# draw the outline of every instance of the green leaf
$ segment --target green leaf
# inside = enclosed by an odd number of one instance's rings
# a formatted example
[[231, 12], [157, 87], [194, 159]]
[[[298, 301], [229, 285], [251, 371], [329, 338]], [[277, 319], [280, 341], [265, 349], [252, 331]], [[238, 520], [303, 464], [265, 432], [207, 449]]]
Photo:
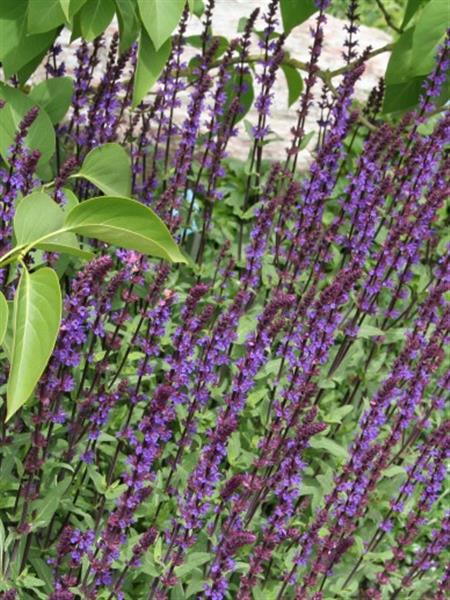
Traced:
[[70, 477], [68, 477], [51, 487], [49, 492], [44, 498], [37, 501], [33, 506], [33, 508], [36, 512], [34, 515], [32, 525], [32, 531], [33, 531], [48, 524], [57, 510], [60, 503], [69, 487], [72, 481]]
[[107, 195], [128, 196], [131, 194], [131, 167], [129, 155], [119, 144], [113, 143], [109, 143], [97, 147], [90, 151], [85, 158], [79, 172], [70, 177], [76, 178], [80, 177], [86, 179], [92, 183]]
[[8, 324], [8, 316], [9, 312], [8, 308], [8, 304], [5, 297], [1, 291], [0, 294], [0, 344], [2, 344], [5, 336]]
[[179, 566], [175, 568], [175, 573], [177, 577], [181, 577], [189, 573], [191, 573], [194, 568], [206, 563], [212, 558], [211, 554], [204, 552], [194, 552], [188, 555], [185, 564]]
[[14, 301], [7, 301], [8, 313], [8, 317], [6, 327], [6, 329], [2, 343], [3, 350], [4, 350], [9, 362], [11, 362], [12, 347], [13, 337], [13, 325]]
[[285, 76], [287, 84], [288, 90], [288, 108], [299, 98], [303, 88], [303, 81], [301, 76], [297, 69], [289, 65], [282, 65], [281, 67]]
[[332, 440], [324, 437], [314, 436], [310, 441], [310, 447], [320, 450], [324, 450], [329, 453], [329, 454], [338, 458], [347, 458], [347, 449], [342, 447]]
[[[242, 81], [245, 87], [245, 91], [241, 94], [240, 99], [241, 110], [236, 118], [236, 122], [238, 122], [245, 117], [252, 105], [254, 99], [253, 80], [250, 72], [243, 75]], [[228, 112], [231, 103], [236, 96], [236, 91], [240, 82], [240, 74], [233, 70], [231, 73], [231, 77], [225, 86], [225, 93], [227, 97], [224, 109], [224, 115]]]
[[45, 80], [33, 87], [29, 94], [29, 98], [38, 106], [45, 110], [53, 124], [59, 123], [65, 115], [71, 103], [73, 91], [73, 80], [69, 77], [58, 77]]
[[306, 20], [315, 12], [318, 10], [314, 0], [280, 0], [280, 7], [284, 32], [288, 35], [292, 29]]
[[114, 16], [115, 8], [113, 0], [87, 0], [80, 12], [80, 23], [82, 36], [88, 41], [92, 41], [98, 36], [105, 31]]
[[173, 240], [165, 224], [151, 209], [136, 201], [127, 198], [111, 197], [100, 197], [91, 199], [83, 202], [70, 211], [65, 222], [65, 229], [126, 248], [171, 261], [185, 263], [186, 260]]
[[396, 42], [388, 63], [385, 76], [386, 85], [397, 84], [408, 81], [411, 77], [411, 66], [412, 46], [414, 31], [414, 27], [411, 27], [402, 34]]
[[344, 405], [333, 409], [330, 413], [326, 413], [324, 417], [324, 421], [328, 423], [341, 423], [345, 416], [352, 412], [354, 409], [353, 405]]
[[171, 48], [171, 41], [169, 40], [157, 51], [146, 31], [141, 29], [139, 39], [139, 43], [137, 64], [133, 94], [133, 109], [139, 104], [157, 80], [169, 56]]
[[[11, 87], [4, 84], [0, 84], [0, 96], [6, 103], [4, 107], [0, 110], [0, 153], [3, 159], [7, 162], [9, 154], [9, 148], [14, 142], [18, 126], [20, 122], [26, 114], [35, 104], [31, 99], [17, 89]], [[37, 117], [31, 126], [25, 140], [25, 145], [32, 150], [37, 149], [42, 153], [38, 165], [46, 165], [55, 150], [55, 134], [53, 126], [48, 116], [42, 108]]]
[[33, 61], [33, 59], [51, 46], [57, 35], [59, 30], [55, 29], [45, 33], [29, 35], [27, 31], [27, 18], [28, 0], [2, 0], [1, 4], [0, 19], [0, 59], [1, 60], [5, 78], [9, 78], [23, 67]]
[[420, 7], [429, 0], [408, 0], [408, 4], [407, 4], [403, 20], [401, 27], [404, 29]]
[[160, 49], [164, 43], [168, 40], [178, 24], [185, 5], [185, 0], [138, 0], [138, 3], [141, 20], [156, 50]]
[[140, 24], [136, 12], [136, 3], [132, 0], [115, 0], [117, 17], [118, 18], [120, 37], [120, 52], [122, 53], [128, 49], [137, 38], [140, 30]]
[[66, 18], [67, 22], [71, 22], [74, 16], [83, 6], [87, 0], [60, 0], [61, 6]]
[[51, 30], [64, 23], [65, 19], [65, 15], [59, 0], [33, 0], [28, 3], [28, 25], [27, 29], [29, 33], [43, 33]]
[[[14, 219], [14, 230], [18, 246], [30, 245], [38, 249], [75, 255], [88, 259], [93, 257], [92, 253], [81, 250], [75, 233], [58, 231], [63, 227], [65, 213], [52, 198], [43, 192], [34, 192], [21, 200], [18, 205]], [[47, 236], [53, 232], [58, 232], [49, 240], [39, 242], [40, 238]]]
[[383, 105], [383, 113], [388, 113], [407, 110], [414, 107], [418, 102], [421, 93], [422, 93], [425, 76], [416, 77], [404, 83], [387, 85], [386, 88]]
[[411, 63], [413, 76], [426, 75], [432, 71], [435, 63], [435, 56], [438, 44], [445, 38], [446, 31], [449, 26], [449, 5], [447, 0], [430, 0], [421, 13], [416, 25], [413, 37]]
[[22, 245], [27, 245], [50, 233], [58, 230], [62, 227], [64, 220], [64, 213], [56, 203], [45, 192], [37, 191], [25, 197], [18, 203], [14, 220], [14, 228], [17, 244]]
[[365, 339], [378, 336], [383, 336], [384, 332], [380, 329], [376, 327], [369, 325], [362, 324], [357, 333], [357, 338], [365, 338]]
[[52, 269], [45, 267], [31, 274], [24, 270], [20, 279], [14, 302], [13, 329], [13, 336], [10, 373], [7, 388], [7, 413], [6, 420], [10, 419], [25, 403], [30, 397], [49, 360], [57, 338], [61, 316], [61, 293], [57, 275]]

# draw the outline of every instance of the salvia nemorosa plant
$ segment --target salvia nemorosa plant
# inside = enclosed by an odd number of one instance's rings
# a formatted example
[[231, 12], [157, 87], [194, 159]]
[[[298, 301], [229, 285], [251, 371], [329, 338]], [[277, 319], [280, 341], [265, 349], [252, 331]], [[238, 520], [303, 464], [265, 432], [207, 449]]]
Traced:
[[[195, 56], [186, 53], [189, 10], [186, 5], [155, 91], [134, 107], [133, 91], [140, 59], [134, 42], [120, 52], [118, 35], [78, 43], [69, 113], [53, 119], [58, 139], [52, 177], [30, 135], [47, 114], [31, 93], [7, 151], [1, 174], [0, 305], [2, 348], [0, 598], [96, 599], [343, 599], [446, 598], [450, 592], [448, 487], [450, 360], [450, 264], [446, 208], [450, 190], [450, 112], [440, 103], [449, 72], [450, 44], [448, 34], [438, 49], [432, 73], [423, 80], [417, 107], [387, 120], [382, 113], [385, 84], [382, 79], [364, 103], [355, 100], [355, 90], [374, 51], [358, 44], [358, 2], [348, 2], [346, 35], [338, 81], [319, 69], [330, 1], [317, 0], [303, 90], [292, 118], [292, 134], [277, 161], [267, 159], [274, 84], [287, 60], [284, 34], [278, 34], [278, 1], [252, 13], [239, 35], [226, 45], [212, 33], [215, 0], [207, 1]], [[63, 81], [66, 67], [56, 43], [44, 60], [46, 82]], [[319, 113], [309, 167], [300, 171], [297, 158], [308, 141], [308, 119], [316, 106]], [[248, 161], [241, 164], [230, 150], [239, 138], [250, 139]], [[253, 72], [256, 121], [243, 126]], [[6, 94], [0, 111], [8, 111], [15, 94]]]

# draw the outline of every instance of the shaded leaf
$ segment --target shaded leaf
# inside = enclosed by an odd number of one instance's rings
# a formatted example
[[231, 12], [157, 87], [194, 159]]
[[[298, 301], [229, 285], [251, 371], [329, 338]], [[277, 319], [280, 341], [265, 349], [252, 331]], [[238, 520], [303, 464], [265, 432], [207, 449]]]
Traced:
[[58, 77], [46, 80], [33, 87], [29, 95], [29, 97], [35, 104], [44, 109], [53, 124], [60, 122], [66, 113], [71, 103], [73, 91], [73, 80], [69, 77]]
[[169, 40], [157, 51], [145, 30], [141, 29], [139, 40], [138, 56], [133, 95], [133, 108], [135, 108], [143, 99], [157, 80], [169, 56], [171, 47], [171, 41]]
[[301, 76], [297, 69], [288, 65], [282, 65], [281, 67], [285, 76], [287, 84], [288, 90], [288, 108], [299, 98], [303, 88], [303, 81]]
[[82, 36], [88, 41], [92, 41], [99, 35], [104, 32], [110, 23], [114, 15], [115, 7], [113, 0], [87, 0], [80, 12], [80, 24]]
[[121, 53], [127, 50], [137, 38], [140, 30], [140, 24], [136, 12], [136, 3], [132, 0], [115, 0], [117, 17], [118, 18], [120, 37], [120, 47], [119, 49]]
[[61, 5], [60, 0], [33, 0], [28, 3], [27, 20], [27, 31], [30, 33], [42, 33], [51, 30], [64, 23], [65, 19], [65, 15]]
[[288, 35], [292, 29], [306, 20], [315, 12], [318, 10], [314, 0], [280, 0], [280, 7], [284, 32]]

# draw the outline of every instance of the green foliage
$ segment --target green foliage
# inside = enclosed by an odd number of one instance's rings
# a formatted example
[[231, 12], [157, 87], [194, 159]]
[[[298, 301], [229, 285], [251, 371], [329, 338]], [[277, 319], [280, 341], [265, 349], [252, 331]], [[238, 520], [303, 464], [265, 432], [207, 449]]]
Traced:
[[159, 50], [170, 36], [172, 32], [177, 26], [185, 5], [185, 0], [138, 0], [139, 11], [142, 23], [148, 34], [156, 50]]
[[[0, 111], [0, 153], [4, 161], [8, 163], [8, 154], [9, 148], [13, 145], [18, 126], [20, 122], [28, 112], [36, 104], [30, 98], [19, 90], [0, 83], [0, 96], [6, 103], [4, 107]], [[47, 165], [55, 150], [55, 132], [51, 121], [45, 110], [41, 109], [36, 119], [30, 128], [25, 140], [27, 147], [33, 150], [36, 149], [40, 151], [41, 155], [38, 165], [42, 166]]]
[[307, 20], [313, 13], [317, 11], [317, 8], [314, 0], [280, 0], [280, 5], [283, 27], [286, 34], [289, 34], [293, 28]]
[[10, 372], [7, 388], [7, 421], [29, 399], [35, 386], [43, 372], [52, 353], [57, 336], [61, 317], [61, 294], [57, 274], [51, 269], [46, 267], [30, 274], [25, 268], [22, 273], [14, 301], [13, 326], [13, 335]]
[[303, 81], [301, 76], [298, 70], [293, 67], [289, 65], [282, 65], [282, 69], [285, 76], [288, 90], [288, 107], [292, 106], [298, 99], [303, 89]]
[[171, 41], [167, 40], [158, 51], [156, 50], [152, 41], [145, 29], [142, 28], [139, 36], [138, 59], [134, 85], [133, 102], [133, 107], [136, 107], [143, 99], [146, 94], [156, 81], [169, 56], [171, 47]]
[[4, 294], [0, 291], [0, 345], [3, 341], [6, 333], [8, 322], [8, 305]]
[[105, 195], [130, 196], [131, 192], [131, 168], [129, 155], [126, 152], [119, 144], [113, 143], [109, 143], [95, 148], [88, 153], [83, 162], [81, 169], [71, 177], [78, 178], [84, 178], [100, 189]]
[[69, 77], [59, 77], [43, 81], [33, 87], [28, 96], [32, 101], [35, 104], [45, 111], [53, 124], [59, 123], [65, 115], [71, 103], [73, 91], [73, 80]]

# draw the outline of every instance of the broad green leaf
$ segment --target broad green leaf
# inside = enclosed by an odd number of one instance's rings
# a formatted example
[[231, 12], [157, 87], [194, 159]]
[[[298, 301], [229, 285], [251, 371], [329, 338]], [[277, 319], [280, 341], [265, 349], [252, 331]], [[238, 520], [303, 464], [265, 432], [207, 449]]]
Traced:
[[153, 211], [141, 203], [127, 198], [111, 197], [100, 197], [91, 199], [83, 202], [70, 211], [65, 222], [65, 229], [90, 237], [170, 261], [186, 263], [186, 260], [172, 238], [165, 224]]
[[282, 69], [285, 76], [288, 89], [288, 108], [299, 98], [303, 88], [303, 81], [301, 76], [297, 69], [289, 65], [282, 65]]
[[117, 17], [118, 18], [120, 37], [120, 52], [123, 52], [127, 50], [137, 38], [140, 30], [140, 23], [136, 13], [137, 6], [135, 1], [131, 0], [115, 0]]
[[411, 27], [402, 34], [397, 41], [391, 54], [386, 71], [385, 80], [387, 85], [393, 84], [397, 84], [408, 81], [411, 77], [411, 67], [412, 47], [414, 31], [414, 27]]
[[[34, 102], [19, 90], [0, 83], [0, 96], [6, 103], [4, 107], [0, 110], [0, 153], [3, 159], [7, 162], [10, 148], [14, 141], [20, 121], [35, 104]], [[30, 128], [28, 134], [25, 139], [25, 143], [28, 148], [32, 150], [37, 149], [42, 153], [38, 165], [46, 165], [55, 150], [55, 134], [53, 126], [48, 116], [44, 110], [40, 109], [38, 116]]]
[[[62, 227], [65, 219], [65, 213], [57, 203], [45, 193], [37, 191], [19, 201], [14, 219], [14, 230], [18, 246], [31, 245], [35, 248], [55, 252], [70, 254], [88, 259], [92, 258], [93, 254], [80, 249], [76, 234], [68, 232], [58, 232]], [[53, 232], [57, 232], [51, 239], [41, 242], [37, 241]]]
[[146, 31], [141, 29], [139, 39], [138, 56], [133, 94], [133, 108], [137, 107], [157, 80], [169, 56], [171, 48], [171, 41], [169, 40], [157, 51]]
[[408, 0], [408, 3], [406, 7], [402, 24], [402, 28], [403, 30], [415, 14], [419, 8], [430, 0]]
[[50, 233], [58, 230], [62, 227], [64, 220], [64, 214], [60, 207], [45, 192], [37, 191], [25, 197], [18, 203], [14, 220], [14, 231], [16, 238], [17, 244], [22, 245], [29, 244]]
[[69, 23], [72, 21], [73, 17], [83, 6], [87, 0], [59, 0], [63, 11], [67, 21]]
[[32, 532], [48, 524], [57, 510], [61, 501], [63, 498], [71, 483], [71, 477], [67, 477], [55, 485], [50, 487], [50, 490], [45, 497], [35, 502], [33, 506], [34, 513], [32, 525]]
[[9, 78], [23, 67], [33, 61], [33, 59], [51, 46], [58, 33], [58, 29], [38, 34], [29, 35], [27, 31], [27, 18], [28, 0], [2, 0], [0, 14], [0, 59], [1, 60], [5, 78]]
[[413, 36], [411, 66], [412, 65], [412, 76], [426, 75], [433, 70], [435, 62], [435, 56], [438, 44], [444, 39], [449, 23], [450, 8], [448, 0], [431, 0], [424, 8], [417, 22]]
[[28, 3], [27, 24], [27, 32], [33, 34], [47, 32], [64, 23], [65, 19], [65, 15], [60, 3], [60, 0], [32, 0]]
[[92, 183], [107, 195], [118, 196], [129, 196], [131, 193], [131, 167], [129, 155], [119, 144], [113, 143], [109, 143], [97, 147], [90, 151], [85, 158], [79, 172], [71, 176], [73, 178], [82, 178], [86, 179]]
[[280, 0], [280, 7], [284, 32], [288, 35], [292, 29], [306, 20], [315, 12], [318, 10], [314, 0]]
[[412, 108], [416, 105], [423, 90], [424, 76], [416, 77], [404, 83], [387, 85], [383, 105], [383, 113], [388, 113], [406, 110]]
[[185, 0], [138, 0], [138, 5], [142, 23], [151, 39], [156, 50], [159, 50], [170, 37], [177, 26], [185, 5]]
[[52, 269], [45, 267], [31, 274], [24, 270], [20, 279], [14, 302], [13, 327], [13, 336], [10, 373], [7, 388], [7, 413], [6, 420], [10, 419], [25, 403], [30, 397], [49, 360], [55, 344], [61, 319], [61, 293], [57, 275]]
[[66, 113], [71, 103], [73, 91], [73, 80], [69, 77], [58, 77], [45, 80], [32, 88], [29, 94], [29, 98], [38, 106], [45, 110], [53, 124], [60, 122]]
[[0, 344], [2, 344], [5, 336], [8, 324], [8, 316], [9, 312], [8, 308], [8, 304], [5, 297], [1, 291], [0, 294]]
[[7, 323], [2, 344], [2, 346], [9, 361], [11, 362], [11, 358], [13, 337], [13, 325], [14, 301], [7, 301], [8, 315]]
[[81, 32], [84, 38], [88, 41], [92, 41], [98, 36], [105, 31], [114, 16], [115, 8], [113, 0], [87, 0], [80, 12], [80, 22]]

